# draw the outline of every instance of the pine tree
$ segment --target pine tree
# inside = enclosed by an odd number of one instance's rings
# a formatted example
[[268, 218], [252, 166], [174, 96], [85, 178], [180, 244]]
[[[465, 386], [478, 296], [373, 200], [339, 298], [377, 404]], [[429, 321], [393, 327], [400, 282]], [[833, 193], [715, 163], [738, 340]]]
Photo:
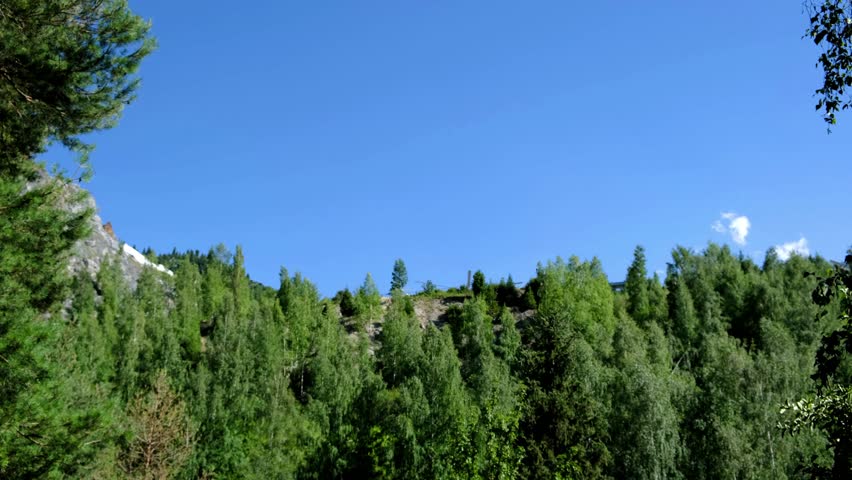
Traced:
[[164, 372], [160, 372], [153, 383], [151, 394], [141, 394], [134, 399], [129, 408], [129, 417], [132, 427], [132, 438], [122, 455], [121, 462], [122, 471], [129, 478], [174, 478], [182, 469], [192, 453], [194, 445], [194, 437], [183, 400], [177, 395], [169, 384], [168, 377]]
[[665, 326], [668, 321], [668, 314], [667, 293], [661, 282], [659, 276], [656, 272], [653, 277], [648, 281], [649, 319], [655, 322], [660, 326]]
[[520, 301], [520, 295], [514, 283], [511, 273], [505, 281], [502, 278], [496, 289], [496, 301], [500, 306], [517, 307]]
[[697, 345], [698, 321], [694, 306], [692, 297], [685, 280], [672, 273], [667, 280], [670, 293], [669, 298], [670, 334], [674, 340], [673, 352], [677, 359], [682, 359], [686, 365], [689, 369]]
[[0, 10], [0, 56], [3, 60], [3, 74], [0, 78], [0, 134], [0, 176], [14, 178], [33, 170], [32, 156], [42, 152], [48, 142], [58, 142], [80, 154], [79, 161], [88, 173], [87, 155], [92, 149], [80, 140], [80, 135], [111, 127], [116, 123], [123, 106], [133, 100], [138, 81], [133, 75], [142, 60], [154, 47], [154, 40], [148, 35], [149, 25], [130, 11], [125, 0], [4, 0]]
[[392, 292], [395, 290], [401, 290], [405, 287], [408, 282], [408, 278], [407, 271], [406, 267], [402, 259], [397, 259], [394, 264], [392, 275], [392, 278], [390, 290]]
[[472, 289], [474, 296], [478, 296], [482, 293], [485, 288], [486, 284], [485, 276], [481, 270], [477, 270], [473, 276]]
[[[4, 159], [0, 168], [0, 477], [13, 478], [70, 475], [94, 457], [94, 446], [82, 446], [99, 427], [103, 410], [86, 403], [86, 393], [92, 386], [88, 380], [72, 376], [74, 346], [66, 344], [68, 333], [61, 315], [62, 302], [70, 294], [67, 261], [71, 245], [86, 233], [86, 220], [91, 212], [85, 209], [74, 213], [60, 207], [62, 202], [74, 203], [81, 199], [62, 188], [61, 182], [50, 181], [27, 191], [23, 178], [11, 176], [8, 170], [16, 168]], [[2, 157], [15, 152], [5, 149], [11, 139], [6, 136], [6, 119], [0, 121], [4, 130], [0, 136]], [[0, 20], [0, 30], [10, 28], [5, 20]]]
[[342, 317], [351, 317], [357, 315], [357, 307], [354, 297], [347, 287], [346, 289], [339, 291], [335, 296], [334, 300], [338, 303]]
[[625, 288], [628, 298], [628, 314], [640, 325], [645, 325], [650, 319], [650, 304], [648, 290], [647, 273], [645, 263], [644, 247], [637, 246], [634, 251], [634, 258], [632, 263], [628, 270]]
[[536, 310], [537, 304], [532, 288], [528, 285], [525, 289], [520, 303], [520, 307], [522, 311]]

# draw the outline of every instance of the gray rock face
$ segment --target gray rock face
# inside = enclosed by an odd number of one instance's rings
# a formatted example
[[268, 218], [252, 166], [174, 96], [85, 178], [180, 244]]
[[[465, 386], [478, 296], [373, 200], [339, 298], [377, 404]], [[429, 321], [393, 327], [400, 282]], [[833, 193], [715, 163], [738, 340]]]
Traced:
[[[89, 219], [91, 232], [88, 237], [79, 241], [74, 245], [72, 255], [69, 262], [69, 268], [74, 275], [85, 271], [94, 279], [104, 261], [108, 258], [118, 261], [125, 281], [130, 288], [135, 290], [138, 279], [145, 267], [123, 252], [121, 242], [106, 230], [99, 215], [95, 213]], [[92, 196], [87, 194], [84, 201], [85, 205], [79, 208], [90, 208], [97, 212], [96, 204]]]
[[[72, 213], [78, 213], [90, 209], [95, 213], [88, 218], [90, 233], [88, 237], [80, 240], [74, 245], [69, 262], [69, 270], [73, 276], [85, 271], [94, 280], [102, 265], [108, 258], [119, 263], [125, 282], [131, 289], [135, 290], [139, 278], [145, 266], [126, 251], [123, 247], [123, 243], [104, 227], [101, 217], [97, 213], [97, 206], [93, 197], [79, 185], [70, 182], [63, 184], [59, 202], [61, 207]], [[36, 180], [27, 184], [26, 192], [50, 182], [58, 181], [44, 172]]]

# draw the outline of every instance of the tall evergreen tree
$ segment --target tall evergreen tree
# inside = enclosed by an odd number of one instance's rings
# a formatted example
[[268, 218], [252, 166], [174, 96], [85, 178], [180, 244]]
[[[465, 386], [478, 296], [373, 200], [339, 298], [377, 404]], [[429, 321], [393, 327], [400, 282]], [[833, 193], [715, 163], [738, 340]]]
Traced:
[[667, 292], [662, 284], [658, 274], [654, 273], [653, 277], [648, 282], [649, 318], [658, 324], [659, 326], [664, 327], [668, 322], [668, 313]]
[[405, 264], [402, 259], [397, 259], [394, 264], [392, 275], [392, 279], [390, 289], [391, 293], [395, 290], [401, 290], [405, 287], [408, 282], [408, 277], [407, 270]]
[[[73, 337], [62, 317], [64, 309], [61, 302], [70, 295], [67, 262], [71, 245], [86, 233], [86, 219], [91, 212], [85, 209], [73, 213], [60, 207], [61, 202], [73, 203], [82, 200], [55, 180], [30, 189], [25, 188], [25, 181], [4, 171], [0, 175], [0, 309], [0, 476], [10, 478], [32, 478], [48, 476], [70, 475], [84, 467], [96, 456], [97, 446], [88, 443], [97, 435], [107, 435], [100, 430], [105, 425], [110, 406], [91, 404], [98, 399], [88, 397], [98, 377], [74, 371], [74, 345], [67, 340]], [[100, 342], [102, 333], [95, 327], [91, 310], [83, 314], [90, 339]], [[88, 354], [89, 365], [101, 369], [101, 374], [108, 375], [108, 364]], [[91, 299], [90, 291], [79, 297], [82, 303]], [[107, 348], [110, 340], [104, 339], [103, 347]], [[78, 343], [76, 350], [80, 355], [82, 346]]]
[[486, 281], [484, 273], [480, 270], [478, 270], [473, 274], [472, 288], [471, 286], [474, 296], [479, 296], [485, 289], [486, 285]]
[[675, 273], [670, 273], [668, 280], [670, 294], [669, 297], [670, 333], [673, 339], [673, 352], [678, 361], [683, 361], [685, 366], [689, 368], [694, 357], [694, 350], [697, 346], [698, 322], [691, 294], [685, 280], [681, 278]]
[[645, 325], [650, 318], [650, 304], [644, 248], [641, 246], [637, 246], [634, 251], [634, 258], [628, 270], [625, 288], [628, 297], [627, 310], [629, 315], [640, 325]]

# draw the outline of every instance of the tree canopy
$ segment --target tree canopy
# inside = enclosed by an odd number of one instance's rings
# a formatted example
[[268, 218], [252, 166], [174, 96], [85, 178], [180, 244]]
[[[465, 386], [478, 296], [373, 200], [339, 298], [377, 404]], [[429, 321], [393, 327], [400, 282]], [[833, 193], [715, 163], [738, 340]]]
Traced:
[[32, 165], [32, 156], [43, 151], [49, 142], [58, 142], [76, 152], [84, 174], [89, 174], [88, 154], [91, 148], [81, 140], [80, 135], [114, 126], [124, 106], [133, 100], [139, 81], [134, 75], [142, 60], [154, 47], [154, 40], [149, 35], [150, 24], [131, 12], [125, 0], [4, 0], [0, 5], [0, 99], [0, 174], [14, 176], [28, 171]]
[[837, 123], [836, 113], [849, 108], [852, 103], [848, 90], [852, 85], [852, 13], [852, 3], [848, 0], [823, 0], [821, 1], [811, 1], [806, 4], [809, 15], [809, 26], [805, 33], [822, 51], [818, 58], [817, 65], [823, 72], [823, 85], [815, 91], [818, 98], [816, 110], [822, 110], [824, 120], [831, 126]]

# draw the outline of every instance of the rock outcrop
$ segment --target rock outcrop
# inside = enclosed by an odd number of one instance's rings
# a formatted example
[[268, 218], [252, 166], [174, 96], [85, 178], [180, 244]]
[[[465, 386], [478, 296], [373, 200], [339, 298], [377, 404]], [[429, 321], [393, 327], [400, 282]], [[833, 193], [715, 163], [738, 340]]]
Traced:
[[[85, 271], [94, 279], [106, 259], [110, 258], [118, 261], [125, 281], [130, 288], [135, 290], [138, 279], [145, 267], [149, 266], [171, 276], [173, 273], [164, 267], [150, 262], [140, 253], [117, 238], [111, 224], [104, 225], [101, 218], [97, 213], [97, 206], [91, 194], [72, 182], [66, 182], [62, 187], [59, 203], [61, 207], [72, 213], [79, 213], [89, 209], [94, 213], [88, 218], [90, 235], [80, 240], [74, 245], [69, 262], [69, 268], [73, 276]], [[37, 179], [27, 185], [27, 191], [56, 180], [56, 179], [43, 172]]]

